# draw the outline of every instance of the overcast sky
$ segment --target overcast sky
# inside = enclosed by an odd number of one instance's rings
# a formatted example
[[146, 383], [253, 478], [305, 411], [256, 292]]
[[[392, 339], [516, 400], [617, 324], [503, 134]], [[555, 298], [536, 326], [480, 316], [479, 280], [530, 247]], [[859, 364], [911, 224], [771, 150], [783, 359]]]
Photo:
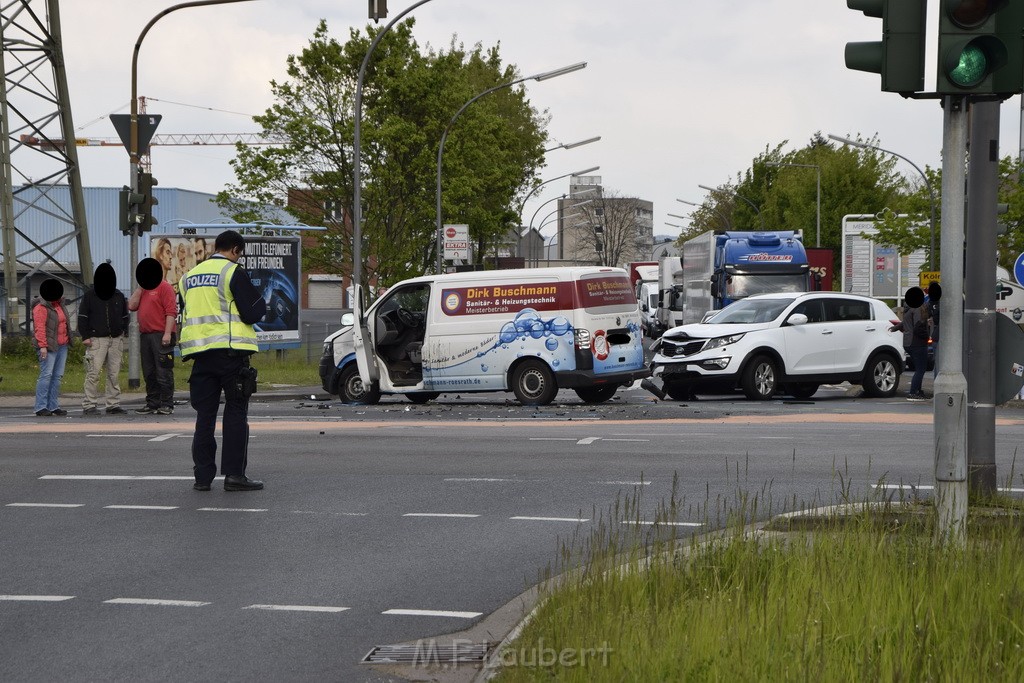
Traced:
[[[766, 148], [788, 140], [787, 151], [803, 147], [815, 132], [879, 137], [880, 144], [923, 165], [940, 166], [942, 112], [936, 101], [916, 101], [880, 91], [879, 76], [845, 69], [842, 52], [847, 41], [878, 39], [882, 22], [847, 9], [845, 0], [644, 0], [434, 0], [414, 10], [416, 39], [423, 46], [447, 47], [454, 33], [465, 44], [501, 45], [502, 57], [528, 75], [586, 60], [587, 69], [527, 87], [533, 105], [549, 112], [551, 140], [566, 144], [600, 134], [601, 142], [549, 153], [542, 180], [598, 165], [604, 186], [614, 191], [654, 202], [656, 234], [677, 234], [667, 213], [684, 214], [691, 209], [675, 199], [701, 202], [705, 194], [698, 184], [717, 186], [732, 179]], [[322, 17], [333, 35], [344, 42], [350, 28], [367, 25], [367, 0], [255, 0], [230, 5], [182, 9], [162, 18], [147, 35], [140, 52], [138, 93], [152, 99], [148, 111], [164, 115], [158, 133], [226, 133], [258, 131], [250, 118], [272, 104], [268, 81], [284, 78], [285, 58], [302, 50]], [[66, 0], [61, 3], [64, 49], [77, 136], [114, 137], [108, 114], [129, 112], [131, 48], [145, 24], [174, 0]], [[230, 147], [153, 147], [153, 171], [162, 186], [216, 193], [232, 180]], [[86, 186], [119, 186], [128, 181], [127, 153], [120, 147], [78, 148]], [[1001, 155], [1016, 154], [1019, 146], [1020, 97], [1003, 104]], [[540, 203], [568, 190], [567, 179], [547, 184], [525, 208], [526, 222]], [[389, 0], [391, 18], [414, 3], [410, 0]], [[913, 168], [901, 163], [901, 171], [916, 176]]]

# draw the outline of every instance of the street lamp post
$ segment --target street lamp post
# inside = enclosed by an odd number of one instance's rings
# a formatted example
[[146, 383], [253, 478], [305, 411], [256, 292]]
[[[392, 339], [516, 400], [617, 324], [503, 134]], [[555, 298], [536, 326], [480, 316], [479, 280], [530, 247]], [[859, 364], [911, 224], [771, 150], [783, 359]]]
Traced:
[[[762, 229], [765, 229], [765, 225], [764, 220], [759, 208], [749, 199], [741, 195], [733, 190], [729, 189], [728, 192], [738, 198], [744, 201], [752, 207], [760, 220]], [[724, 192], [727, 191], [720, 188], [714, 188], [704, 185], [698, 185], [699, 188], [713, 193], [718, 192]]]
[[[130, 188], [133, 193], [139, 193], [139, 170], [140, 154], [138, 134], [138, 109], [137, 76], [138, 58], [143, 40], [155, 23], [165, 16], [177, 10], [186, 8], [242, 2], [251, 0], [195, 0], [168, 7], [153, 17], [145, 26], [139, 35], [133, 49], [131, 68], [131, 92], [129, 130]], [[140, 387], [140, 339], [137, 313], [132, 313], [129, 324], [129, 348], [128, 383], [130, 388]], [[139, 225], [132, 225], [130, 229], [130, 276], [133, 284], [138, 263]]]
[[553, 147], [544, 150], [545, 153], [557, 150], [558, 149], [564, 149], [568, 150], [591, 143], [596, 142], [601, 140], [601, 136], [594, 136], [594, 137], [571, 143], [562, 143], [558, 144]]
[[362, 247], [361, 170], [361, 134], [362, 100], [364, 81], [370, 58], [379, 43], [392, 26], [413, 10], [432, 0], [420, 0], [398, 14], [379, 31], [369, 46], [359, 69], [354, 100], [353, 123], [353, 205], [352, 210], [353, 232], [353, 266], [351, 278], [354, 292], [361, 283], [362, 271]]
[[[732, 228], [731, 223], [726, 215], [721, 212], [715, 207], [711, 205], [710, 209], [723, 221], [727, 230], [731, 230]], [[701, 204], [676, 198], [676, 201], [690, 206], [699, 207], [704, 206]]]
[[522, 219], [522, 214], [527, 200], [538, 190], [545, 185], [560, 179], [568, 177], [575, 177], [584, 176], [600, 169], [600, 165], [574, 172], [557, 176], [539, 184], [525, 195], [521, 203], [517, 213]]
[[779, 167], [794, 167], [813, 168], [816, 170], [817, 182], [817, 197], [816, 220], [816, 247], [820, 247], [821, 192], [821, 173], [820, 166], [816, 164], [804, 164], [780, 162], [766, 162], [766, 166]]
[[580, 70], [587, 66], [587, 62], [580, 62], [562, 68], [517, 79], [491, 87], [471, 98], [457, 111], [448, 124], [442, 134], [439, 146], [437, 161], [436, 204], [436, 273], [441, 273], [442, 261], [443, 232], [442, 227], [441, 185], [443, 153], [447, 136], [458, 117], [473, 103], [483, 97], [498, 90], [510, 87], [528, 80], [543, 81]]
[[936, 228], [936, 196], [931, 181], [919, 166], [908, 158], [898, 153], [873, 145], [834, 135], [829, 133], [828, 138], [841, 143], [863, 148], [873, 149], [893, 155], [909, 163], [923, 178], [930, 195], [930, 240], [929, 269], [934, 271]]

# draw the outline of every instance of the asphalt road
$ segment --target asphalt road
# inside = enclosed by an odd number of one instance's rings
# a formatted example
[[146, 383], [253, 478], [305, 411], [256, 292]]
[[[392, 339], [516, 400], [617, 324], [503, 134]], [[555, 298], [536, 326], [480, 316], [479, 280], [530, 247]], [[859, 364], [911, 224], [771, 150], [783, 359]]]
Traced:
[[[649, 525], [674, 494], [680, 512], [664, 530], [685, 536], [712, 530], [749, 495], [757, 498], [759, 515], [803, 505], [833, 503], [842, 490], [860, 500], [878, 485], [931, 484], [931, 405], [896, 400], [851, 399], [843, 388], [824, 388], [813, 401], [751, 402], [719, 398], [689, 403], [661, 402], [641, 390], [622, 391], [611, 403], [588, 407], [567, 391], [545, 409], [522, 408], [500, 394], [444, 397], [422, 407], [394, 397], [370, 407], [315, 400], [266, 400], [253, 404], [249, 475], [266, 480], [266, 490], [252, 493], [196, 492], [191, 489], [189, 445], [193, 413], [183, 405], [171, 416], [34, 418], [27, 409], [0, 408], [0, 680], [388, 680], [388, 675], [357, 663], [373, 647], [466, 629], [509, 601], [555, 566], [561, 543], [579, 545], [602, 519], [626, 533]], [[1009, 475], [1024, 428], [1024, 412], [999, 409], [996, 453], [1001, 481]], [[628, 523], [621, 513], [626, 500], [638, 501]], [[888, 495], [914, 495], [907, 488]]]

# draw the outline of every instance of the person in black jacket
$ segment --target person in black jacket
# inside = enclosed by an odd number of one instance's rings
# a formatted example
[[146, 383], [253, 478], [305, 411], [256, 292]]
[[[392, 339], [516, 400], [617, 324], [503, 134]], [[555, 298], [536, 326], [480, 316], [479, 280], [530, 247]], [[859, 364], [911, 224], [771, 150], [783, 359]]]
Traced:
[[101, 373], [106, 369], [105, 410], [106, 414], [123, 414], [127, 412], [120, 406], [120, 393], [119, 378], [124, 348], [124, 340], [129, 326], [129, 312], [124, 294], [117, 290], [116, 273], [110, 264], [102, 263], [96, 268], [93, 287], [84, 294], [78, 313], [78, 330], [82, 337], [85, 348], [85, 369], [84, 396], [82, 402], [83, 414], [87, 416], [101, 415], [98, 405], [99, 382]]

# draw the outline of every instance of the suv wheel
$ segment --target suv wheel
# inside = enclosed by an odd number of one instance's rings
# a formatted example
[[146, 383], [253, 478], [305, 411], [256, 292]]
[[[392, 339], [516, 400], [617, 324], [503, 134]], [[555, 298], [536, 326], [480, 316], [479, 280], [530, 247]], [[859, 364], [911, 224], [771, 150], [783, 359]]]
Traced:
[[862, 385], [866, 394], [871, 397], [884, 398], [892, 397], [896, 392], [899, 384], [900, 372], [897, 359], [885, 354], [879, 354], [872, 357], [865, 368], [862, 380]]
[[379, 402], [381, 395], [379, 390], [374, 387], [367, 387], [361, 380], [356, 363], [352, 362], [341, 373], [338, 384], [340, 398], [347, 404], [374, 405]]
[[753, 400], [768, 400], [775, 394], [778, 381], [778, 371], [775, 363], [770, 357], [762, 355], [756, 357], [748, 364], [743, 373], [741, 383], [743, 391], [747, 398]]

